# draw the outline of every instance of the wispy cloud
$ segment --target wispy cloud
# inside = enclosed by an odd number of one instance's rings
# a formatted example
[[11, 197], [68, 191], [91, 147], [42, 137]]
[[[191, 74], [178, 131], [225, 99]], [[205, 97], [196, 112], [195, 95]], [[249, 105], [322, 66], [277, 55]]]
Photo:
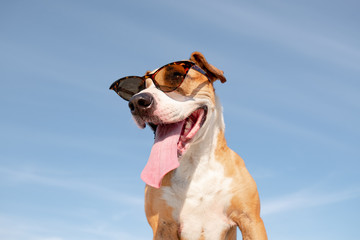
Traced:
[[326, 192], [322, 193], [318, 191], [308, 189], [299, 191], [294, 193], [282, 196], [269, 200], [264, 200], [262, 207], [262, 215], [267, 215], [296, 210], [301, 209], [313, 207], [326, 205], [330, 204], [344, 201], [360, 197], [360, 188], [351, 188], [353, 189], [342, 190], [334, 192]]
[[77, 179], [57, 178], [52, 176], [48, 176], [43, 173], [38, 173], [44, 171], [34, 170], [30, 171], [25, 169], [13, 169], [5, 167], [0, 167], [0, 179], [22, 184], [35, 184], [40, 185], [51, 186], [87, 194], [91, 195], [95, 197], [104, 199], [105, 200], [118, 202], [124, 204], [136, 206], [143, 206], [143, 197], [134, 196], [117, 191], [103, 186], [97, 185], [93, 183], [88, 182], [84, 182]]
[[131, 234], [114, 225], [108, 225], [104, 224], [92, 225], [94, 224], [84, 226], [84, 223], [63, 222], [61, 223], [58, 222], [54, 223], [47, 221], [40, 221], [37, 219], [27, 219], [23, 217], [4, 216], [0, 214], [0, 238], [8, 240], [16, 240], [20, 239], [25, 240], [73, 240], [82, 239], [95, 240], [100, 239], [117, 240], [121, 239], [136, 240], [140, 240], [145, 239], [141, 236], [142, 232]]
[[38, 238], [38, 240], [63, 240], [63, 238], [57, 237], [47, 237], [43, 238]]
[[[80, 134], [64, 133], [60, 132], [55, 129], [51, 131], [45, 131], [41, 128], [28, 127], [24, 125], [0, 124], [0, 130], [2, 130], [2, 135], [7, 141], [11, 142], [15, 141], [18, 143], [23, 143], [21, 142], [29, 143], [35, 146], [39, 146], [43, 147], [48, 146], [80, 150], [88, 153], [89, 152], [96, 154], [100, 154], [103, 156], [119, 156], [118, 152], [114, 151], [118, 147], [120, 142], [123, 145], [131, 147], [141, 145], [149, 145], [150, 141], [147, 139], [138, 139], [128, 135], [124, 136], [120, 135], [116, 136], [99, 136]], [[133, 123], [129, 115], [129, 124], [133, 124]], [[124, 152], [123, 155], [127, 153], [128, 152]]]
[[49, 228], [41, 227], [39, 223], [35, 225], [36, 220], [32, 220], [31, 222], [27, 221], [22, 218], [15, 218], [11, 216], [6, 216], [0, 215], [0, 236], [2, 239], [13, 240], [21, 239], [26, 240], [60, 240], [64, 239], [54, 234], [49, 234]]
[[[261, 10], [245, 4], [228, 4], [221, 2], [221, 4], [217, 3], [209, 4], [209, 7], [215, 9], [218, 14], [224, 14], [227, 18], [217, 19], [216, 25], [221, 23], [218, 21], [223, 21], [221, 26], [226, 28], [230, 31], [239, 34], [245, 34], [260, 38], [264, 40], [276, 42], [282, 45], [292, 49], [299, 53], [320, 59], [323, 61], [330, 62], [343, 66], [358, 70], [360, 69], [357, 63], [360, 59], [360, 50], [358, 46], [352, 45], [342, 38], [342, 34], [336, 34], [336, 29], [331, 29], [324, 33], [324, 26], [317, 27], [313, 26], [304, 28], [304, 26], [297, 23], [296, 20], [301, 20], [304, 15], [298, 15], [294, 17], [295, 21], [291, 21], [288, 17], [286, 22], [280, 16], [267, 11]], [[282, 10], [286, 12], [296, 11], [296, 5], [291, 5], [281, 4]], [[307, 17], [310, 11], [314, 11], [310, 7], [303, 10]], [[241, 23], [239, 24], [228, 24], [229, 21]], [[319, 29], [323, 30], [320, 34]]]
[[256, 121], [263, 125], [261, 126], [266, 126], [274, 129], [274, 128], [281, 132], [286, 132], [287, 134], [291, 134], [314, 141], [319, 142], [339, 148], [349, 149], [349, 146], [341, 142], [329, 135], [321, 133], [313, 129], [308, 128], [297, 123], [291, 122], [281, 118], [251, 109], [247, 108], [243, 106], [234, 105], [231, 103], [227, 103], [226, 106], [231, 111], [227, 111], [226, 114], [236, 115], [238, 117], [243, 119], [248, 118], [251, 122]]
[[[126, 239], [132, 240], [143, 239], [144, 231], [131, 233], [117, 224], [123, 223], [121, 214], [129, 218], [127, 210], [134, 214], [134, 209], [143, 209], [143, 197], [132, 195], [91, 182], [86, 182], [77, 178], [69, 177], [69, 175], [60, 171], [50, 169], [38, 168], [8, 167], [0, 166], [0, 182], [5, 185], [10, 183], [12, 187], [17, 186], [24, 188], [31, 188], [35, 189], [42, 186], [50, 187], [53, 189], [75, 192], [80, 195], [87, 195], [85, 199], [96, 198], [104, 202], [103, 205], [111, 205], [115, 202], [116, 210], [113, 208], [114, 212], [109, 212], [105, 209], [106, 214], [102, 214], [103, 206], [99, 206], [95, 211], [87, 207], [74, 209], [70, 205], [69, 208], [55, 209], [51, 211], [52, 217], [39, 215], [28, 215], [28, 212], [23, 213], [13, 210], [5, 214], [0, 213], [0, 239], [13, 240], [67, 240], [86, 239], [90, 240], [103, 239], [113, 240]], [[146, 224], [139, 220], [136, 224]], [[30, 200], [29, 204], [30, 208], [32, 203]]]
[[102, 239], [119, 239], [136, 240], [140, 240], [144, 238], [142, 238], [128, 233], [116, 231], [114, 229], [110, 229], [102, 226], [99, 226], [95, 228], [80, 229], [83, 231], [89, 234], [97, 236], [101, 238]]

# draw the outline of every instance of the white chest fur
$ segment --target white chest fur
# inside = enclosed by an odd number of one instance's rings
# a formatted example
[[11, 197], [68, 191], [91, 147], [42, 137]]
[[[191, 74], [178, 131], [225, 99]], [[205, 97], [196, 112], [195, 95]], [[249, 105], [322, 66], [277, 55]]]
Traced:
[[[173, 217], [180, 225], [181, 236], [189, 240], [198, 239], [202, 236], [207, 240], [216, 240], [220, 239], [224, 232], [235, 224], [226, 216], [226, 210], [230, 203], [232, 196], [230, 189], [231, 179], [224, 176], [224, 169], [222, 165], [215, 160], [214, 154], [215, 144], [214, 139], [209, 139], [201, 142], [201, 146], [193, 146], [182, 160], [179, 168], [175, 170], [172, 180], [172, 187], [163, 187], [163, 197], [169, 206], [173, 207]], [[216, 135], [215, 130], [212, 135]], [[202, 148], [207, 145], [207, 149]]]

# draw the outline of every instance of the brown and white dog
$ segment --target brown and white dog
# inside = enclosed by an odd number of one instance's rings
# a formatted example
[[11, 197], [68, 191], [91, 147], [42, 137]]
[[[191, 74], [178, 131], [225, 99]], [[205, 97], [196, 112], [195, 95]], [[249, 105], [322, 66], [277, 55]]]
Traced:
[[[142, 173], [142, 180], [151, 182], [149, 175], [158, 170], [160, 181], [159, 186], [147, 184], [145, 190], [145, 210], [148, 221], [153, 231], [153, 239], [167, 239], [196, 240], [200, 239], [213, 240], [225, 239], [229, 240], [236, 239], [236, 226], [240, 228], [243, 239], [260, 240], [267, 239], [265, 228], [260, 215], [260, 203], [256, 184], [246, 168], [243, 159], [228, 147], [224, 135], [225, 128], [223, 119], [222, 108], [214, 90], [213, 82], [219, 79], [223, 84], [226, 80], [222, 71], [207, 62], [203, 55], [198, 52], [194, 52], [189, 59], [206, 72], [206, 75], [192, 69], [188, 72], [184, 81], [175, 91], [165, 93], [154, 86], [152, 79], [147, 79], [145, 89], [141, 91], [130, 99], [129, 104], [134, 119], [138, 126], [144, 128], [147, 123], [156, 131], [155, 141], [150, 158], [162, 158], [161, 152], [174, 151], [178, 154], [174, 164], [166, 161], [150, 160]], [[168, 172], [160, 168], [169, 168], [160, 164], [173, 164], [169, 169], [175, 169]], [[178, 134], [169, 128], [178, 128]], [[163, 148], [176, 148], [166, 150]]]

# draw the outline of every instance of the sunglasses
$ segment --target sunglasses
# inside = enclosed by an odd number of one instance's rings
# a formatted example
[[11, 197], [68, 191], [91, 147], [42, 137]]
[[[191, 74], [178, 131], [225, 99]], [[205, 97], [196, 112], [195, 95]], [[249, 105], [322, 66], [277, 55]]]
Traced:
[[[170, 63], [161, 67], [154, 72], [141, 77], [139, 76], [129, 76], [121, 78], [114, 82], [110, 87], [110, 89], [115, 91], [122, 98], [127, 101], [134, 95], [145, 89], [145, 82], [147, 78], [151, 78], [156, 88], [164, 92], [171, 92], [177, 89], [183, 82], [186, 76], [190, 69], [193, 69], [201, 73], [206, 76], [206, 72], [203, 70], [193, 62], [189, 61], [178, 61], [176, 62]], [[209, 78], [207, 79], [211, 82]]]

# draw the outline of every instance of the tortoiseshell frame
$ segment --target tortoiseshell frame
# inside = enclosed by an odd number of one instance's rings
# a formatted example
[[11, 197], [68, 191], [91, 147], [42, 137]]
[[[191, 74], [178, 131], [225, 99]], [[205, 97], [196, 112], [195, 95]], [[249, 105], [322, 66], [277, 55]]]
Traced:
[[[193, 69], [201, 73], [207, 77], [209, 82], [211, 82], [205, 71], [195, 64], [194, 62], [190, 61], [176, 61], [178, 62], [173, 62], [165, 65], [156, 70], [154, 73], [147, 74], [141, 77], [139, 76], [129, 76], [121, 78], [112, 83], [109, 89], [115, 91], [118, 95], [124, 99], [124, 100], [129, 101], [129, 99], [126, 99], [120, 95], [119, 83], [125, 80], [130, 78], [134, 78], [141, 79], [142, 82], [139, 86], [139, 92], [144, 89], [145, 89], [145, 81], [147, 78], [151, 78], [156, 88], [164, 92], [171, 92], [177, 89], [183, 82], [186, 77], [187, 74], [190, 69]], [[170, 66], [173, 65], [179, 65], [183, 66], [185, 71], [185, 75], [181, 82], [176, 86], [168, 90], [161, 89], [161, 87], [155, 79], [156, 76], [159, 71], [166, 67]], [[126, 92], [127, 90], [123, 88], [122, 87], [121, 91]], [[128, 94], [132, 94], [132, 92], [128, 91]], [[137, 93], [133, 94], [134, 95]]]

